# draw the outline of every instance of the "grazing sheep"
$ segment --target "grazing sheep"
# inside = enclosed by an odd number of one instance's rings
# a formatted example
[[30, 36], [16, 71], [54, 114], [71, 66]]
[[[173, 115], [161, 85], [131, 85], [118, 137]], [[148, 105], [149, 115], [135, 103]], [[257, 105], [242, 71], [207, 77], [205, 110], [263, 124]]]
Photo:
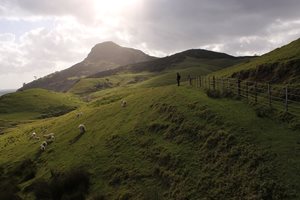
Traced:
[[31, 135], [32, 138], [36, 137], [36, 133], [34, 131]]
[[78, 127], [80, 130], [80, 134], [84, 134], [86, 132], [86, 128], [84, 124], [80, 124]]
[[51, 133], [43, 135], [44, 138], [49, 139], [53, 136], [54, 136], [54, 133]]
[[40, 150], [43, 151], [45, 151], [46, 147], [45, 146], [41, 144], [40, 146]]
[[48, 145], [47, 141], [43, 141], [41, 145], [40, 146], [40, 150], [45, 151], [47, 145]]
[[51, 136], [49, 136], [51, 137], [46, 140], [48, 142], [46, 143], [50, 143], [54, 142], [55, 138], [55, 136], [53, 135]]
[[122, 107], [126, 107], [127, 106], [127, 102], [125, 100], [121, 100], [121, 105]]
[[35, 132], [33, 132], [30, 137], [30, 139], [34, 139], [39, 140], [40, 138], [40, 136], [39, 138]]
[[47, 141], [43, 141], [42, 144], [42, 145], [47, 146], [48, 145]]
[[79, 112], [76, 114], [77, 118], [81, 117], [83, 114], [83, 112]]

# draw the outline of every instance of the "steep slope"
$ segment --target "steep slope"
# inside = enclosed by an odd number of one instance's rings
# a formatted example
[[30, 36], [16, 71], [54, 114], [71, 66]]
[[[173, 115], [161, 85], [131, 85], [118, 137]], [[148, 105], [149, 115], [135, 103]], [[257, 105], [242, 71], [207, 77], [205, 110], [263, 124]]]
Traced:
[[223, 70], [216, 72], [215, 75], [222, 76], [228, 76], [237, 78], [253, 80], [260, 81], [267, 81], [273, 83], [284, 83], [299, 84], [300, 82], [300, 39], [294, 41], [289, 44], [270, 52], [247, 63], [243, 64], [239, 64]]
[[57, 91], [67, 91], [75, 83], [81, 78], [103, 71], [115, 68], [122, 65], [128, 65], [126, 64], [141, 62], [156, 59], [148, 55], [139, 50], [134, 49], [130, 48], [122, 47], [112, 42], [104, 42], [97, 45], [93, 47], [91, 51], [88, 55], [82, 62], [78, 63], [71, 67], [65, 70], [51, 74], [45, 77], [39, 79], [27, 84], [20, 89], [22, 90], [32, 88], [42, 88]]
[[[2, 166], [1, 180], [2, 188], [6, 188], [7, 193], [14, 186], [18, 186], [21, 190], [18, 194], [27, 199], [33, 199], [36, 195], [42, 199], [54, 199], [50, 196], [57, 191], [66, 199], [84, 199], [79, 195], [86, 195], [93, 199], [235, 199], [296, 199], [299, 192], [299, 176], [300, 164], [298, 146], [299, 136], [298, 132], [288, 129], [286, 125], [267, 119], [257, 117], [251, 106], [240, 101], [225, 99], [210, 99], [199, 89], [183, 85], [182, 87], [172, 86], [149, 88], [142, 87], [116, 88], [100, 91], [96, 99], [80, 109], [84, 114], [79, 119], [74, 112], [55, 118], [22, 125], [15, 129], [6, 130], [0, 138], [0, 167]], [[34, 130], [39, 134], [45, 129], [56, 134], [56, 140], [48, 146], [45, 152], [39, 152], [39, 143], [28, 139], [28, 135]], [[87, 180], [84, 172], [62, 182], [63, 172], [74, 168], [86, 169], [91, 175], [89, 192], [81, 194], [82, 190], [74, 180]], [[82, 123], [86, 124], [87, 132], [81, 136], [76, 128]], [[128, 107], [122, 108], [119, 100], [126, 98]], [[66, 192], [60, 191], [65, 186]], [[66, 191], [73, 188], [72, 193]]]

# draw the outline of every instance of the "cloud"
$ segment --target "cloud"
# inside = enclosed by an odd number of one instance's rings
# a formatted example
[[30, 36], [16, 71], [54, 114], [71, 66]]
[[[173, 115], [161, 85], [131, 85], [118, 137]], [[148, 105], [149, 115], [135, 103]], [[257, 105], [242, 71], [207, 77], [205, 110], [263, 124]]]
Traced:
[[[244, 55], [263, 54], [300, 37], [300, 4], [298, 0], [225, 0], [189, 0], [185, 1], [179, 0], [55, 0], [48, 1], [44, 0], [1, 0], [0, 5], [0, 79], [1, 77], [0, 88], [20, 87], [22, 83], [32, 80], [34, 76], [42, 76], [57, 70], [64, 69], [84, 59], [92, 47], [97, 43], [109, 40], [115, 41], [121, 45], [140, 49], [155, 56], [162, 56], [192, 48], [203, 48], [228, 53], [234, 55]], [[7, 78], [3, 78], [6, 74], [10, 77], [16, 77], [14, 84], [10, 82], [8, 87]]]

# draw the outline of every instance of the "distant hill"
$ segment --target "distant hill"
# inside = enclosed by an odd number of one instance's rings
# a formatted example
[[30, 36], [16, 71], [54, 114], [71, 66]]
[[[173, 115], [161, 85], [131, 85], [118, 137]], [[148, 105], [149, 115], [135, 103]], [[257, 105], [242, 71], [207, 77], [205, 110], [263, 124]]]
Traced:
[[215, 75], [231, 77], [243, 79], [268, 82], [282, 84], [282, 83], [299, 84], [300, 82], [300, 39], [298, 39], [285, 46], [276, 49], [262, 56], [252, 60], [251, 62], [239, 64], [222, 70], [215, 73]]
[[[226, 67], [234, 65], [238, 63], [245, 62], [249, 61], [253, 57], [236, 57], [223, 53], [215, 52], [207, 50], [199, 49], [193, 49], [185, 51], [169, 56], [149, 61], [132, 64], [105, 71], [100, 72], [90, 76], [92, 78], [98, 78], [107, 76], [119, 73], [123, 71], [128, 71], [136, 73], [144, 71], [153, 72], [160, 72], [164, 70], [173, 69], [179, 66], [178, 64], [183, 62], [189, 58], [197, 59], [198, 67], [202, 67], [203, 64], [207, 64], [213, 66], [217, 66], [221, 68], [226, 68]], [[185, 66], [180, 66], [183, 67]]]
[[150, 56], [142, 52], [142, 51], [130, 48], [122, 47], [112, 42], [104, 42], [94, 46], [91, 51], [88, 55], [82, 62], [78, 63], [67, 69], [57, 72], [51, 74], [27, 84], [21, 88], [21, 90], [25, 89], [36, 88], [41, 88], [48, 89], [61, 92], [66, 91], [75, 83], [81, 78], [103, 71], [115, 68], [119, 66], [126, 65], [132, 63], [136, 63], [155, 59], [155, 57]]
[[70, 94], [61, 93], [50, 91], [43, 89], [30, 89], [25, 91], [20, 91], [9, 94], [6, 94], [0, 97], [0, 119], [16, 120], [25, 119], [45, 118], [49, 117], [58, 116], [66, 113], [73, 110], [81, 104], [81, 101]]
[[122, 87], [140, 82], [143, 82], [143, 87], [152, 87], [163, 86], [174, 84], [176, 72], [180, 73], [184, 82], [188, 75], [200, 75], [204, 76], [212, 72], [243, 62], [249, 61], [253, 57], [236, 57], [221, 53], [198, 49], [192, 49], [186, 51], [162, 58], [160, 58], [150, 61], [126, 65], [113, 69], [97, 73], [81, 80], [74, 84], [68, 92], [83, 96], [109, 88]]
[[14, 89], [10, 89], [6, 90], [0, 90], [0, 96], [5, 95], [3, 94], [11, 93], [17, 91]]

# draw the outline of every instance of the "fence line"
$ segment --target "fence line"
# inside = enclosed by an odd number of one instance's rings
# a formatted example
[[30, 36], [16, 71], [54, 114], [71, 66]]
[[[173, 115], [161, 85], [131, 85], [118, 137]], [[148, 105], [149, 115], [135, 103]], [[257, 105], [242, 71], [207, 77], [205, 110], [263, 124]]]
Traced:
[[231, 78], [221, 78], [213, 76], [197, 76], [189, 83], [195, 87], [200, 88], [218, 91], [223, 94], [227, 93], [231, 93], [245, 99], [249, 102], [253, 102], [276, 109], [281, 111], [288, 112], [292, 114], [300, 117], [300, 88], [288, 85], [284, 86], [275, 85], [268, 83], [261, 83], [253, 81], [243, 81], [239, 79]]

